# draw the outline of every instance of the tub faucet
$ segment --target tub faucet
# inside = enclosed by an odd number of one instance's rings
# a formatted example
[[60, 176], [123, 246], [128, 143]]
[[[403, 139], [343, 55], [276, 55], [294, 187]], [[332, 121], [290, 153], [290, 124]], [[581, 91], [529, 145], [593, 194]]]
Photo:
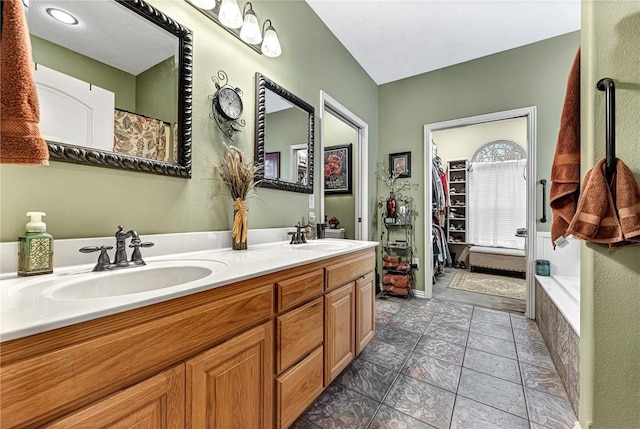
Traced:
[[[138, 266], [146, 265], [142, 257], [140, 250], [141, 247], [152, 247], [155, 243], [147, 242], [142, 242], [138, 234], [135, 230], [131, 230], [124, 232], [123, 226], [119, 226], [115, 234], [116, 244], [116, 249], [113, 263], [111, 261], [107, 251], [113, 249], [113, 246], [90, 246], [81, 248], [79, 251], [85, 253], [100, 252], [97, 263], [92, 271], [101, 271]], [[127, 260], [126, 245], [127, 238], [132, 238], [129, 247], [133, 249], [130, 260]]]

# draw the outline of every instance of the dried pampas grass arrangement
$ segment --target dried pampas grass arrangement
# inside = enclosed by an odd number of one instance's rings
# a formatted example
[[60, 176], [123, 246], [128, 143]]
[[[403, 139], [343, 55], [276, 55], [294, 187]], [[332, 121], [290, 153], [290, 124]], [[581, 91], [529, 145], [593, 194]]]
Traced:
[[262, 170], [263, 166], [252, 161], [246, 161], [244, 154], [240, 149], [234, 146], [223, 143], [227, 152], [219, 165], [215, 165], [214, 168], [227, 188], [233, 200], [240, 199], [244, 200], [260, 181], [257, 179], [258, 175]]
[[225, 143], [226, 152], [220, 164], [213, 167], [224, 184], [226, 184], [229, 193], [233, 199], [234, 217], [232, 231], [232, 248], [236, 250], [243, 250], [247, 248], [247, 236], [248, 232], [247, 217], [247, 211], [245, 200], [249, 194], [260, 181], [257, 176], [263, 169], [263, 165], [251, 161], [247, 161], [242, 151], [236, 147]]

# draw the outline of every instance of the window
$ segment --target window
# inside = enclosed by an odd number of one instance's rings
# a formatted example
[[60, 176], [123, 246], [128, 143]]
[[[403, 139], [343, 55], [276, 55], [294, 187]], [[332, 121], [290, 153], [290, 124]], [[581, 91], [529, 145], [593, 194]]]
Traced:
[[526, 152], [522, 147], [513, 141], [505, 140], [497, 140], [488, 143], [480, 147], [474, 154], [471, 162], [497, 162], [512, 161], [526, 159]]

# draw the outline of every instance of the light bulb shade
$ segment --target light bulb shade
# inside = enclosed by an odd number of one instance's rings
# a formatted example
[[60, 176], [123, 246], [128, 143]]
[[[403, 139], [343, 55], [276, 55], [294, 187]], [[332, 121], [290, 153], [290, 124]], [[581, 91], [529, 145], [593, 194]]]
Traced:
[[252, 44], [259, 44], [262, 40], [262, 36], [260, 27], [258, 21], [257, 17], [251, 8], [245, 14], [244, 19], [244, 23], [240, 32], [241, 39], [247, 43]]
[[229, 28], [237, 29], [241, 27], [243, 23], [243, 19], [238, 4], [236, 0], [222, 0], [222, 1], [218, 15], [218, 19], [220, 23]]
[[189, 0], [190, 4], [191, 3], [195, 6], [201, 9], [211, 10], [215, 8], [216, 4], [216, 0]]
[[262, 53], [266, 56], [271, 57], [276, 57], [280, 56], [282, 52], [279, 40], [276, 32], [273, 26], [269, 25], [265, 31], [261, 48]]

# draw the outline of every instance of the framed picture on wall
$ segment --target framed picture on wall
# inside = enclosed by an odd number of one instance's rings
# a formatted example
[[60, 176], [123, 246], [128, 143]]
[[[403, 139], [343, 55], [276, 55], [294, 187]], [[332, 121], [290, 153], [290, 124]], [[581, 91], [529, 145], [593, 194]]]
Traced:
[[352, 144], [338, 146], [326, 147], [324, 151], [324, 177], [325, 195], [346, 194], [352, 194], [352, 170], [351, 166], [352, 160]]
[[389, 169], [390, 175], [398, 174], [398, 178], [407, 178], [411, 177], [411, 152], [403, 152], [399, 153], [395, 153], [389, 154]]
[[264, 164], [264, 177], [272, 179], [279, 179], [280, 175], [280, 152], [269, 152], [265, 153]]

